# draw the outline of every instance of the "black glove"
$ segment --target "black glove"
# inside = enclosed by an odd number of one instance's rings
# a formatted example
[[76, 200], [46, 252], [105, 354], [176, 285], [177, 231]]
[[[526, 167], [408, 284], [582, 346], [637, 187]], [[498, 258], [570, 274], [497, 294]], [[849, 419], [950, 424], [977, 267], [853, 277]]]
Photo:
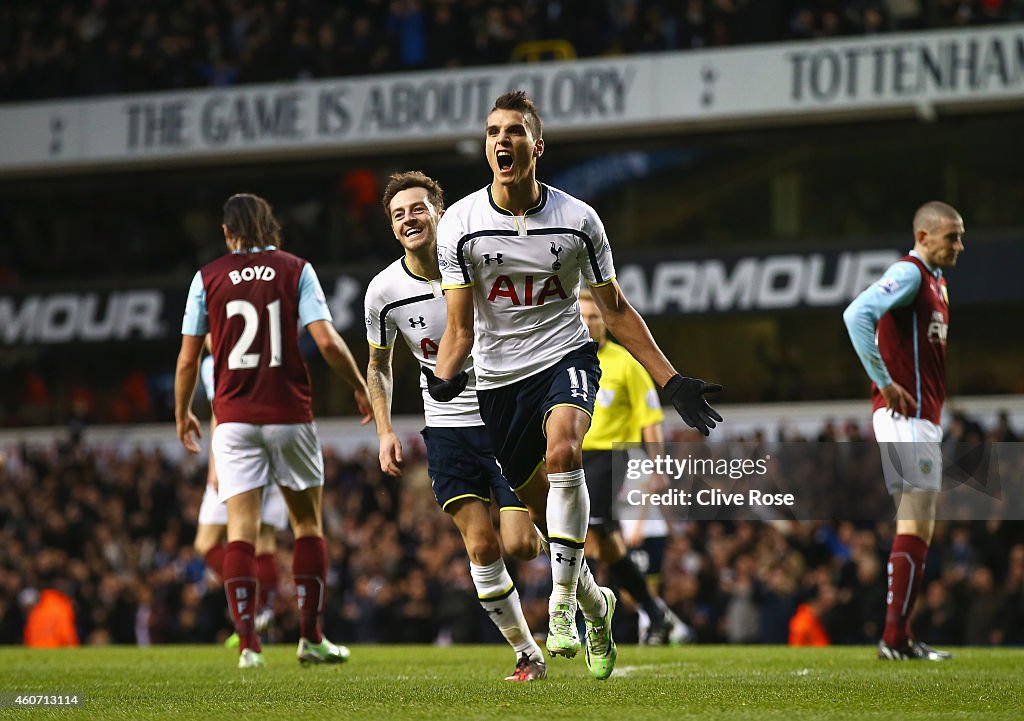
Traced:
[[716, 393], [722, 390], [723, 386], [706, 382], [702, 380], [682, 376], [678, 374], [670, 379], [663, 388], [685, 424], [698, 430], [705, 436], [709, 436], [710, 430], [716, 427], [716, 421], [723, 421], [722, 416], [712, 408], [703, 396], [707, 393]]
[[441, 402], [449, 402], [460, 394], [467, 386], [469, 377], [467, 371], [462, 371], [449, 380], [442, 380], [436, 377], [434, 373], [427, 367], [421, 365], [421, 370], [427, 381], [427, 389], [430, 396], [435, 400]]

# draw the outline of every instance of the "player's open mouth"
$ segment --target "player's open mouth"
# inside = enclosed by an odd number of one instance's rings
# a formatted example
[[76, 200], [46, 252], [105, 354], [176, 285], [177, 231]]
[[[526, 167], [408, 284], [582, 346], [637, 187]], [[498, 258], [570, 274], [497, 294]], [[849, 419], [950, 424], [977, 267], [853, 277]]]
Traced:
[[406, 231], [405, 236], [408, 238], [416, 237], [422, 233], [423, 229], [418, 227], [412, 228]]
[[514, 161], [513, 155], [510, 151], [502, 149], [496, 150], [496, 159], [499, 170], [505, 172], [512, 168]]

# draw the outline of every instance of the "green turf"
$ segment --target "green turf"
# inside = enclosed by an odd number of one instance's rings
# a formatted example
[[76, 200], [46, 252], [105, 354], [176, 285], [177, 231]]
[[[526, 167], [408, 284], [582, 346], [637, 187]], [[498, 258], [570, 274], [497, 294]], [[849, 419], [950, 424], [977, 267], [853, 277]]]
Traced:
[[548, 681], [514, 685], [500, 680], [513, 666], [512, 653], [503, 647], [356, 647], [347, 666], [300, 668], [292, 647], [276, 646], [266, 648], [267, 669], [238, 671], [233, 654], [221, 648], [188, 646], [145, 649], [116, 647], [50, 651], [0, 647], [0, 692], [81, 693], [88, 697], [85, 709], [0, 709], [0, 718], [37, 719], [63, 718], [116, 720], [171, 719], [282, 719], [346, 721], [350, 719], [437, 719], [502, 721], [571, 719], [631, 721], [635, 719], [818, 719], [1024, 719], [1024, 650], [961, 649], [948, 663], [896, 663], [876, 661], [870, 648], [709, 647], [649, 648], [621, 647], [616, 675], [604, 683], [590, 679], [583, 659], [550, 661]]

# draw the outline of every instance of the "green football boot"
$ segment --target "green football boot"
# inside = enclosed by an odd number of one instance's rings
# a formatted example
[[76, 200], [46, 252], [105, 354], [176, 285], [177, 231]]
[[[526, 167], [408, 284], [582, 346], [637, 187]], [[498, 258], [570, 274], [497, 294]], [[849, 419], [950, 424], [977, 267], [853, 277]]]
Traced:
[[296, 654], [299, 661], [303, 664], [337, 664], [346, 662], [350, 656], [350, 652], [347, 647], [335, 644], [323, 637], [320, 643], [314, 643], [304, 638], [300, 639]]
[[611, 589], [604, 587], [599, 588], [606, 599], [606, 614], [596, 621], [586, 620], [585, 658], [592, 675], [598, 680], [606, 680], [611, 674], [614, 669], [617, 657], [617, 648], [612, 633], [612, 620], [616, 605], [616, 599]]
[[243, 649], [239, 655], [238, 668], [240, 669], [261, 668], [265, 666], [265, 662], [262, 653], [249, 649]]
[[568, 604], [557, 604], [549, 616], [549, 629], [545, 645], [550, 655], [555, 656], [562, 656], [570, 659], [575, 657], [580, 648], [580, 642], [576, 625], [574, 608]]

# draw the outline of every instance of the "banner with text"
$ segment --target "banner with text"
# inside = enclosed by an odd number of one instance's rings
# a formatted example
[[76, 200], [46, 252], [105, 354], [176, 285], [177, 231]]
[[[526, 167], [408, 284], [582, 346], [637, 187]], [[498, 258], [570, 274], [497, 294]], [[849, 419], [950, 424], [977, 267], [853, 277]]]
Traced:
[[[757, 313], [842, 308], [883, 273], [905, 251], [871, 248], [720, 257], [641, 259], [625, 257], [617, 259], [617, 279], [627, 297], [642, 315], [650, 318], [687, 314]], [[178, 339], [188, 282], [178, 287], [91, 290], [69, 289], [43, 292], [21, 291], [0, 294], [0, 348], [42, 344], [142, 341], [164, 342]], [[949, 272], [952, 303], [959, 308], [980, 303], [1024, 303], [1024, 290], [1015, 275], [1024, 262], [1024, 246], [1014, 237], [974, 242], [957, 267]], [[363, 298], [372, 272], [336, 274], [325, 268], [319, 274], [337, 328], [342, 332], [362, 328]]]
[[222, 89], [158, 93], [0, 106], [0, 175], [51, 170], [250, 159], [320, 157], [331, 154], [401, 151], [482, 136], [483, 123], [496, 95], [520, 87], [535, 97], [551, 135], [634, 133], [762, 122], [810, 122], [829, 117], [894, 117], [916, 112], [927, 118], [942, 107], [974, 108], [978, 103], [1024, 105], [1024, 24], [994, 28], [929, 32], [647, 55], [633, 57], [375, 76]]

